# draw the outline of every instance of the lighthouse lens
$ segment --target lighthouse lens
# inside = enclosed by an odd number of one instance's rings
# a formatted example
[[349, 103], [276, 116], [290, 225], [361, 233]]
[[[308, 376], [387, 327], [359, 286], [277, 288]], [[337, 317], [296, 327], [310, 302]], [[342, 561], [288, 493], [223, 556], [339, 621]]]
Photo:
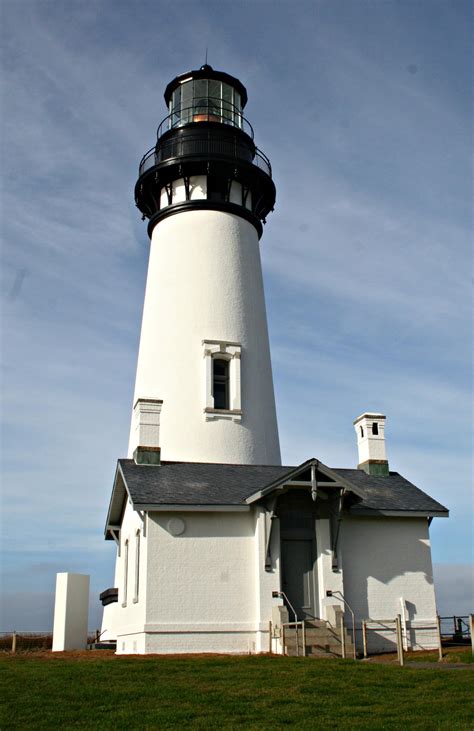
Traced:
[[171, 98], [169, 111], [170, 115], [168, 124], [170, 128], [187, 124], [191, 122], [218, 122], [242, 128], [241, 101], [240, 94], [230, 85], [215, 79], [200, 79], [189, 79], [178, 86], [174, 91]]

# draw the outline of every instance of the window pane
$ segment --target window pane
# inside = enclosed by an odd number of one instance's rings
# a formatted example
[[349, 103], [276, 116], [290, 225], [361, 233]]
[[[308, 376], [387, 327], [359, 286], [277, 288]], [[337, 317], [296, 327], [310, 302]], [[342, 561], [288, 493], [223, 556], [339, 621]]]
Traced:
[[213, 364], [213, 386], [214, 408], [227, 410], [229, 407], [229, 362], [221, 359], [214, 359]]
[[226, 376], [227, 374], [227, 362], [222, 360], [215, 360], [214, 363], [214, 373], [215, 375]]
[[173, 111], [180, 108], [181, 98], [181, 88], [180, 86], [173, 92], [172, 97], [172, 107]]
[[214, 408], [221, 409], [227, 409], [226, 398], [226, 388], [225, 384], [216, 384], [214, 390]]
[[209, 95], [210, 99], [212, 99], [214, 103], [217, 103], [217, 99], [220, 106], [221, 96], [221, 82], [216, 80], [209, 80]]
[[235, 117], [235, 125], [239, 127], [243, 126], [242, 125], [241, 114], [241, 103], [240, 94], [236, 91], [234, 89], [234, 95]]
[[234, 120], [233, 107], [233, 91], [232, 87], [228, 85], [223, 83], [222, 85], [223, 113], [224, 121], [228, 123], [233, 124]]
[[171, 114], [172, 112], [171, 121], [171, 128], [179, 124], [181, 116], [180, 112], [181, 100], [181, 87], [179, 87], [172, 93], [171, 106]]
[[196, 79], [194, 82], [194, 97], [195, 103], [202, 103], [202, 100], [207, 100], [208, 94], [208, 80], [204, 79]]
[[181, 117], [182, 117], [181, 121], [185, 123], [191, 121], [192, 94], [192, 81], [188, 81], [181, 85], [181, 108], [182, 112]]

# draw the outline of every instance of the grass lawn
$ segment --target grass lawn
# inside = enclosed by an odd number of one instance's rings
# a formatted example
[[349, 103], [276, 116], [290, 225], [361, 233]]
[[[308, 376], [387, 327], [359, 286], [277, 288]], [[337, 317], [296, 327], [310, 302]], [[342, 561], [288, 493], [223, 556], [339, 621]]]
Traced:
[[414, 669], [361, 662], [263, 656], [174, 656], [118, 657], [98, 651], [77, 653], [6, 655], [0, 658], [0, 681], [2, 702], [1, 729], [98, 728], [102, 729], [167, 728], [238, 728], [268, 729], [289, 726], [296, 728], [453, 729], [472, 729], [474, 724], [473, 692], [474, 675], [471, 669]]

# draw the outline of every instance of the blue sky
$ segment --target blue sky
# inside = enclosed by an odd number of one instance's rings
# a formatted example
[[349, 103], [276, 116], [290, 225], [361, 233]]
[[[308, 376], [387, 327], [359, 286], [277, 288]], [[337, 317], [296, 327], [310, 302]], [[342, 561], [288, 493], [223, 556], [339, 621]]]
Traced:
[[352, 419], [367, 408], [387, 413], [387, 446], [390, 465], [452, 510], [450, 520], [434, 520], [431, 531], [441, 613], [472, 612], [473, 500], [471, 489], [470, 290], [472, 225], [470, 3], [429, 0], [330, 0], [307, 2], [238, 2], [6, 1], [2, 4], [3, 67], [2, 140], [2, 460], [3, 613], [0, 630], [39, 630], [51, 628], [55, 573], [66, 570], [90, 573], [93, 597], [90, 627], [100, 622], [97, 593], [113, 583], [114, 549], [102, 537], [116, 460], [126, 452], [148, 252], [147, 233], [132, 199], [140, 156], [153, 144], [157, 124], [166, 114], [162, 93], [171, 77], [202, 64], [208, 46], [210, 64], [240, 78], [250, 94], [245, 114], [254, 126], [257, 143], [272, 160], [278, 203], [263, 232], [262, 253], [283, 461], [292, 465], [314, 455], [330, 466], [351, 467], [358, 462]]

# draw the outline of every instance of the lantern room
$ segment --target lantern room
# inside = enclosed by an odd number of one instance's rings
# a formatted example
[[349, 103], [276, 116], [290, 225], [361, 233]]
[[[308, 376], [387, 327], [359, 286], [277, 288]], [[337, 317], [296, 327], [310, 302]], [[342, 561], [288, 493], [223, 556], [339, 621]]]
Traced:
[[167, 87], [165, 93], [165, 100], [169, 110], [168, 129], [177, 127], [194, 122], [218, 122], [234, 126], [242, 129], [245, 125], [242, 115], [242, 111], [247, 101], [247, 94], [245, 88], [239, 80], [223, 72], [215, 71], [210, 65], [205, 64], [198, 70], [177, 76]]
[[273, 210], [276, 192], [272, 179], [270, 160], [255, 146], [253, 129], [242, 113], [247, 101], [247, 91], [238, 79], [224, 72], [218, 71], [207, 65], [176, 77], [167, 86], [164, 95], [168, 113], [158, 127], [156, 143], [142, 158], [139, 168], [139, 176], [135, 189], [135, 201], [144, 218], [149, 218], [148, 230], [150, 237], [155, 226], [168, 216], [199, 208], [225, 211], [245, 218], [256, 228], [259, 236], [268, 213]]

